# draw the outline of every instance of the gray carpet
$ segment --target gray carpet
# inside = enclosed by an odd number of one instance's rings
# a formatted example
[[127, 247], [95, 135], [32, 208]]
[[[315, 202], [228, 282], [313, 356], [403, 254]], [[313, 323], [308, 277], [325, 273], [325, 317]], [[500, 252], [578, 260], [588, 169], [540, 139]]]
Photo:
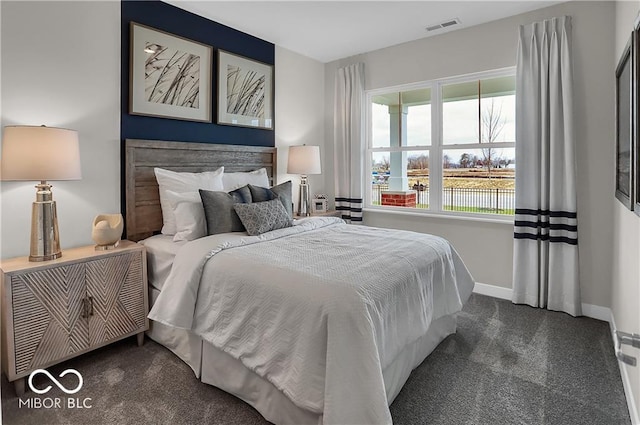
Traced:
[[[458, 332], [445, 340], [424, 363], [416, 369], [391, 407], [394, 424], [594, 424], [613, 425], [630, 423], [617, 362], [614, 356], [608, 323], [586, 318], [575, 319], [565, 314], [513, 305], [507, 301], [473, 295], [459, 318]], [[85, 382], [81, 391], [72, 397], [91, 398], [92, 409], [21, 409], [12, 387], [3, 376], [2, 389], [2, 415], [4, 424], [260, 424], [267, 423], [254, 409], [236, 398], [197, 380], [188, 366], [163, 347], [147, 339], [144, 346], [139, 349], [133, 337], [49, 369], [55, 377], [66, 368], [75, 368], [83, 374]], [[55, 387], [46, 397], [68, 397]], [[43, 377], [35, 382], [40, 389], [50, 383]], [[73, 387], [75, 382], [71, 376], [66, 386]]]

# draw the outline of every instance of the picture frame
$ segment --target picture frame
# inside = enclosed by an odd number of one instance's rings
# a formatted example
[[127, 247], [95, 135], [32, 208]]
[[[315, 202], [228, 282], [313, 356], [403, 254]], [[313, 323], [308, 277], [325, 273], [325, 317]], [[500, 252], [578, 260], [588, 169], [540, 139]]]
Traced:
[[129, 114], [211, 123], [212, 119], [212, 99], [213, 87], [212, 72], [213, 50], [211, 46], [131, 21], [130, 26], [130, 57]]
[[325, 199], [320, 198], [316, 198], [312, 200], [312, 209], [313, 213], [317, 214], [318, 213], [323, 213], [327, 212], [327, 200]]
[[635, 147], [633, 138], [634, 132], [634, 77], [634, 32], [626, 45], [616, 68], [616, 130], [615, 134], [616, 142], [616, 172], [615, 195], [618, 200], [630, 210], [634, 210], [635, 184], [634, 164], [637, 160], [634, 154]]
[[632, 135], [634, 140], [635, 148], [635, 201], [634, 210], [636, 214], [640, 216], [640, 12], [634, 23], [634, 29], [632, 37], [632, 56], [634, 67], [632, 78], [632, 90], [633, 96], [632, 100], [633, 106], [632, 113], [633, 117], [632, 121], [633, 129]]
[[217, 124], [256, 128], [274, 130], [274, 66], [219, 49], [217, 53]]

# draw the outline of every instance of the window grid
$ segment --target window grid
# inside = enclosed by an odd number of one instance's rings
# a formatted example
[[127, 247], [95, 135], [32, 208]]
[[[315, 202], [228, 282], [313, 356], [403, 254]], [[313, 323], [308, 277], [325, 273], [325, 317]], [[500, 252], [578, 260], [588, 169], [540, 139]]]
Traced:
[[[515, 76], [515, 68], [504, 69], [477, 73], [458, 77], [446, 78], [425, 82], [368, 91], [366, 99], [367, 103], [366, 120], [367, 164], [371, 161], [372, 155], [378, 152], [427, 151], [429, 158], [429, 208], [414, 208], [373, 205], [372, 198], [371, 167], [365, 166], [365, 205], [369, 208], [388, 210], [419, 212], [423, 213], [428, 212], [439, 214], [453, 214], [463, 217], [477, 218], [482, 217], [499, 217], [503, 219], [512, 219], [513, 215], [504, 215], [447, 210], [443, 207], [444, 173], [443, 161], [444, 150], [473, 150], [497, 148], [502, 149], [515, 149], [515, 142], [496, 142], [444, 144], [443, 137], [443, 127], [442, 88], [447, 85], [468, 82], [478, 81], [478, 117], [480, 129], [482, 117], [480, 81], [498, 77]], [[372, 130], [372, 99], [376, 95], [407, 91], [416, 89], [430, 89], [431, 95], [431, 144], [418, 146], [373, 147]]]

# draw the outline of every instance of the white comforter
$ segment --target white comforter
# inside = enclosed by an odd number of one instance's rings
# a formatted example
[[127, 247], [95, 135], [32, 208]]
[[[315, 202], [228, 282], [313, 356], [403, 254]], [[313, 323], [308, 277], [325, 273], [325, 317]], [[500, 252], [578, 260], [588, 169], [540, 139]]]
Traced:
[[241, 234], [214, 235], [187, 243], [178, 253], [165, 286], [149, 315], [150, 319], [175, 327], [188, 329], [240, 361], [247, 367], [276, 386], [299, 407], [322, 414], [325, 424], [380, 424], [391, 423], [382, 372], [405, 346], [425, 334], [432, 321], [460, 310], [474, 287], [472, 278], [457, 254], [446, 240], [435, 236], [403, 231], [348, 225], [336, 218], [316, 218], [303, 221], [295, 226], [252, 237]]

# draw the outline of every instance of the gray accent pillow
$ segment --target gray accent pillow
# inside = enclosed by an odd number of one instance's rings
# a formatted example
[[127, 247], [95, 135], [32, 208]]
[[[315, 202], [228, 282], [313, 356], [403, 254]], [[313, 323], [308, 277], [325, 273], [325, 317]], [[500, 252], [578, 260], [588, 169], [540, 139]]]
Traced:
[[279, 199], [275, 199], [269, 201], [250, 203], [251, 204], [235, 203], [233, 207], [246, 229], [248, 234], [252, 236], [261, 234], [269, 231], [292, 226], [293, 222]]
[[207, 235], [232, 232], [239, 232], [246, 231], [240, 219], [234, 209], [234, 204], [239, 203], [251, 203], [251, 193], [248, 187], [245, 186], [229, 192], [213, 191], [199, 189], [199, 191], [204, 210], [207, 227]]
[[280, 199], [280, 200], [291, 219], [293, 216], [292, 191], [292, 181], [288, 181], [275, 186], [268, 188], [256, 186], [250, 184], [248, 185], [251, 192], [252, 202], [262, 202], [276, 199]]

